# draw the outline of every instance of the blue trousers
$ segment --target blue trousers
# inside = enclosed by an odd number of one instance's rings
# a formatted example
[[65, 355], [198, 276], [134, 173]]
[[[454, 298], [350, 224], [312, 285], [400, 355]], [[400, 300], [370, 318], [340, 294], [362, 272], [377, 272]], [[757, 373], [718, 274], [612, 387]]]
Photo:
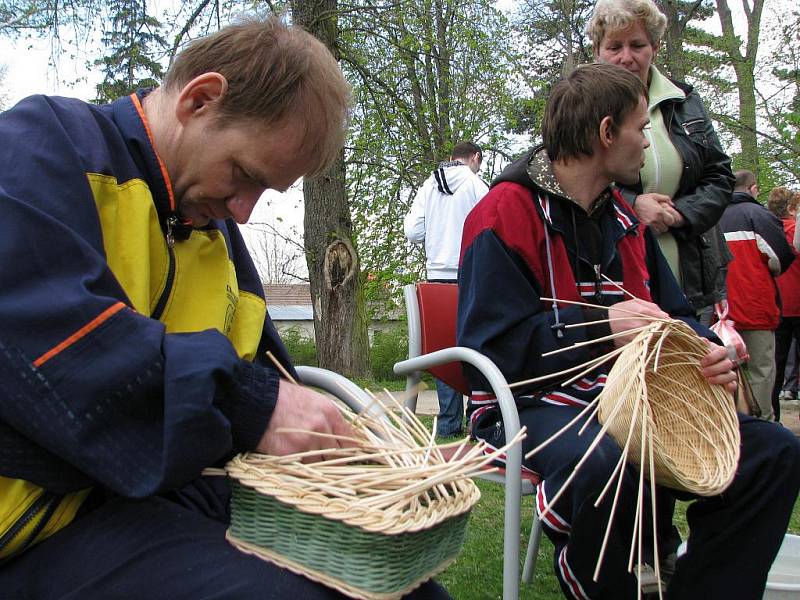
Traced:
[[[227, 519], [227, 486], [222, 478], [203, 478], [181, 491], [168, 496], [134, 500], [119, 498], [95, 500], [96, 505], [82, 511], [75, 522], [25, 553], [0, 565], [0, 596], [4, 599], [47, 600], [247, 600], [251, 599], [328, 600], [345, 598], [340, 593], [260, 559], [240, 552], [224, 539]], [[446, 600], [450, 596], [434, 582], [428, 582], [406, 598]]]
[[[667, 592], [669, 600], [758, 600], [762, 598], [768, 572], [782, 542], [800, 487], [800, 444], [794, 434], [777, 424], [739, 415], [742, 442], [740, 463], [735, 479], [723, 494], [705, 499], [659, 487], [657, 493], [657, 511], [671, 511], [670, 496], [693, 501], [686, 512], [690, 533], [687, 553], [679, 559]], [[597, 508], [593, 506], [619, 459], [621, 449], [608, 436], [598, 446], [543, 521], [545, 532], [555, 545], [555, 571], [566, 598], [624, 600], [637, 598], [637, 581], [627, 570], [638, 487], [638, 470], [627, 467], [598, 581], [592, 579], [609, 518], [615, 487], [611, 488]], [[582, 436], [576, 434], [582, 423], [573, 426], [548, 446], [524, 463], [543, 477], [536, 503], [541, 508], [551, 501], [573, 471], [601, 427], [594, 420]], [[527, 452], [552, 435], [578, 414], [579, 408], [538, 403], [520, 411], [520, 423], [528, 428], [528, 436], [523, 442], [523, 452]], [[503, 430], [486, 424], [474, 433], [497, 446], [503, 443]], [[652, 540], [652, 517], [648, 512], [644, 519], [644, 541]], [[646, 489], [644, 507], [650, 509], [649, 483], [645, 479]], [[653, 549], [645, 547], [643, 554], [646, 562], [651, 563]], [[659, 513], [659, 534], [667, 533], [664, 521]]]
[[462, 424], [464, 416], [464, 402], [463, 395], [459, 392], [437, 379], [436, 385], [439, 407], [439, 413], [437, 421], [437, 436], [445, 436], [460, 435], [462, 432]]

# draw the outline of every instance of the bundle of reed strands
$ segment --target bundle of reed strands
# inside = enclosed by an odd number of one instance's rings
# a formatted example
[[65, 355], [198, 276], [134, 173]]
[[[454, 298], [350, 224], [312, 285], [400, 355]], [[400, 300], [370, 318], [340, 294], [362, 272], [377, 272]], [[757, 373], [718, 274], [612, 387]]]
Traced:
[[[571, 475], [560, 489], [549, 501], [543, 514], [547, 513], [565, 491], [605, 434], [609, 434], [621, 448], [621, 457], [608, 482], [594, 504], [598, 507], [616, 479], [616, 488], [609, 520], [594, 575], [597, 581], [617, 505], [626, 463], [639, 467], [639, 488], [629, 563], [632, 572], [636, 556], [641, 580], [645, 477], [649, 479], [652, 503], [653, 531], [656, 530], [656, 484], [705, 496], [722, 493], [733, 480], [738, 462], [740, 449], [740, 433], [733, 397], [723, 386], [710, 384], [701, 373], [700, 361], [708, 352], [708, 344], [682, 321], [635, 314], [649, 323], [635, 331], [635, 338], [620, 348], [570, 369], [538, 378], [512, 384], [511, 388], [577, 372], [561, 385], [568, 385], [602, 364], [615, 359], [602, 393], [567, 425], [525, 455], [528, 459], [582, 419], [587, 423], [596, 416], [602, 427]], [[576, 344], [550, 353], [566, 352], [575, 347], [604, 341], [633, 332], [627, 332]], [[662, 595], [657, 544], [654, 538], [655, 569], [660, 599]], [[592, 304], [545, 298], [556, 302], [602, 308]], [[579, 431], [585, 432], [586, 424]]]
[[[386, 600], [400, 597], [448, 566], [461, 550], [468, 514], [481, 495], [469, 476], [486, 468], [492, 460], [525, 437], [523, 432], [501, 448], [488, 453], [485, 443], [469, 444], [465, 441], [437, 446], [432, 432], [427, 430], [417, 417], [387, 392], [388, 404], [372, 396], [382, 411], [365, 410], [358, 415], [343, 407], [339, 408], [353, 428], [353, 437], [338, 438], [339, 447], [282, 456], [270, 456], [251, 453], [237, 456], [224, 467], [235, 484], [231, 526], [227, 537], [237, 548], [278, 564], [355, 597]], [[290, 535], [297, 543], [282, 539]], [[382, 417], [370, 416], [382, 412]]]

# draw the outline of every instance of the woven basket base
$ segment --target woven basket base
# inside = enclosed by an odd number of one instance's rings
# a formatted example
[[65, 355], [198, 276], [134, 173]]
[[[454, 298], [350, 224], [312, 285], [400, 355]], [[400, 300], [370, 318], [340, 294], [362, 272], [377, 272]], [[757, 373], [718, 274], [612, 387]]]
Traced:
[[228, 532], [225, 537], [233, 546], [243, 552], [273, 563], [280, 567], [285, 568], [296, 574], [300, 575], [336, 590], [349, 597], [361, 600], [398, 600], [409, 593], [450, 566], [456, 560], [456, 556], [440, 565], [435, 569], [404, 589], [397, 592], [383, 594], [379, 593], [371, 593], [349, 586], [344, 581], [336, 579], [321, 572], [315, 571], [259, 546], [238, 539]]
[[232, 485], [231, 511], [232, 516], [227, 538], [237, 547], [336, 589], [352, 597], [379, 600], [391, 600], [403, 596], [450, 565], [458, 557], [466, 535], [469, 511], [452, 517], [420, 531], [389, 535], [369, 531], [315, 514], [307, 513], [233, 480]]

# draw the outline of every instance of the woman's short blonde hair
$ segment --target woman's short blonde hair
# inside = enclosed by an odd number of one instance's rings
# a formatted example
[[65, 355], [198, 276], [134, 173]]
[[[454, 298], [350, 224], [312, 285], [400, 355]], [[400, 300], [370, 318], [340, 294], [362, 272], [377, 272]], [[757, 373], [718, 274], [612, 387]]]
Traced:
[[587, 26], [587, 33], [592, 41], [595, 54], [597, 54], [599, 47], [607, 33], [611, 31], [624, 31], [638, 21], [642, 23], [652, 46], [656, 47], [660, 42], [666, 28], [667, 18], [652, 0], [598, 0]]

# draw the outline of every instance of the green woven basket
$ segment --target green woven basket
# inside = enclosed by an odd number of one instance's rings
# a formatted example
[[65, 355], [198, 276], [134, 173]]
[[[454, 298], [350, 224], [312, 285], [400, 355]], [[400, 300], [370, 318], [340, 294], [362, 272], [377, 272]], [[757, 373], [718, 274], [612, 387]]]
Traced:
[[381, 600], [400, 598], [450, 565], [459, 554], [465, 539], [469, 510], [446, 519], [428, 528], [410, 532], [389, 534], [367, 530], [318, 514], [308, 513], [232, 479], [231, 522], [227, 538], [241, 550], [252, 553], [334, 588], [352, 597]]

